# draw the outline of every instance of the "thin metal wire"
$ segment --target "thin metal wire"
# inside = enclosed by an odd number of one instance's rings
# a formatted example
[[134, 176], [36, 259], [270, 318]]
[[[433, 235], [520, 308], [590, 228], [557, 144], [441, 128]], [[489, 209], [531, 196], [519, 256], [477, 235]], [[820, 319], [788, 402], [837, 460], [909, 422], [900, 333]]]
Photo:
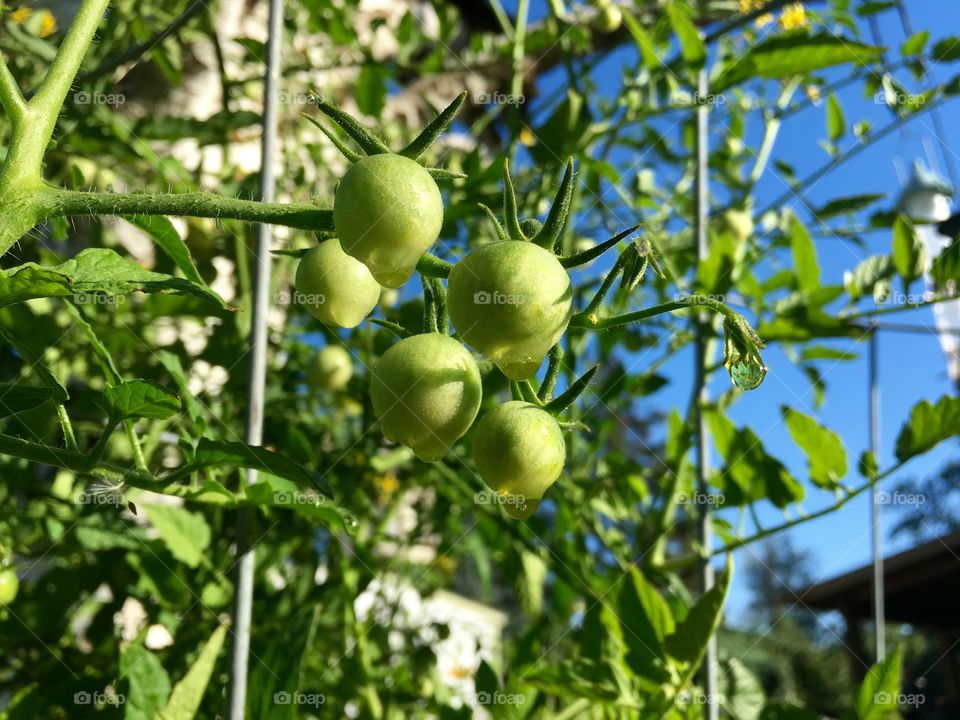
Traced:
[[[706, 101], [709, 92], [707, 71], [703, 68], [698, 75], [698, 93], [700, 101], [696, 113], [697, 144], [696, 149], [696, 212], [694, 222], [697, 241], [697, 263], [704, 262], [709, 253], [708, 226], [709, 204], [709, 107]], [[710, 491], [707, 484], [710, 468], [708, 434], [702, 407], [708, 400], [707, 375], [709, 337], [705, 327], [703, 317], [697, 319], [694, 392], [695, 402], [699, 403], [697, 411], [698, 432], [697, 469], [698, 491], [705, 496]], [[718, 672], [716, 635], [708, 640], [702, 673], [705, 694], [704, 713], [707, 720], [719, 720]], [[712, 552], [713, 539], [712, 514], [708, 503], [699, 503], [699, 539], [705, 559], [701, 568], [701, 587], [704, 592], [709, 591], [715, 585], [715, 571], [709, 559]]]
[[[245, 440], [249, 445], [260, 445], [262, 441], [263, 419], [267, 363], [267, 320], [270, 304], [269, 297], [273, 230], [271, 225], [258, 225], [258, 238], [255, 257], [256, 265], [254, 276], [252, 325], [250, 335], [250, 379], [248, 389]], [[242, 509], [237, 516], [237, 550], [239, 555], [233, 626], [234, 639], [231, 662], [231, 678], [229, 700], [229, 720], [243, 720], [245, 713], [253, 598], [254, 558], [251, 527], [254, 517], [252, 510]], [[275, 191], [274, 159], [276, 154], [283, 11], [283, 0], [270, 0], [264, 96], [263, 131], [261, 152], [260, 195], [264, 202], [273, 202]], [[257, 480], [257, 472], [249, 469], [246, 480], [252, 484]]]
[[[871, 521], [873, 568], [874, 572], [873, 595], [876, 648], [876, 662], [882, 662], [886, 655], [884, 569], [884, 560], [882, 552], [880, 489], [878, 485], [874, 484], [871, 495]], [[875, 325], [870, 335], [868, 364], [869, 384], [868, 406], [870, 435], [870, 450], [874, 457], [878, 456], [880, 444], [879, 429], [879, 405], [880, 397], [878, 373], [878, 335]]]

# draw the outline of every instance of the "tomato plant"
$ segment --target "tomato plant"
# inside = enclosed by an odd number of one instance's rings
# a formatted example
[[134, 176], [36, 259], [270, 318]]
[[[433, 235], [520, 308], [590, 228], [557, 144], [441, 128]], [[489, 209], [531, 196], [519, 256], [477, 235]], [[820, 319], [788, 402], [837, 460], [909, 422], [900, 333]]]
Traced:
[[[892, 709], [875, 699], [900, 687], [901, 654], [892, 652], [837, 713], [824, 710], [815, 691], [792, 695], [762, 684], [747, 651], [762, 633], [743, 636], [743, 662], [723, 621], [735, 554], [842, 508], [960, 433], [954, 392], [906, 411], [892, 452], [862, 455], [857, 428], [826, 426], [835, 365], [854, 362], [873, 317], [954, 299], [957, 243], [932, 259], [930, 292], [911, 293], [927, 266], [915, 225], [878, 191], [834, 198], [820, 181], [957, 92], [956, 78], [939, 83], [923, 68], [957, 59], [952, 39], [914, 34], [896, 53], [867, 40], [870, 16], [895, 12], [890, 3], [721, 3], [554, 0], [543, 2], [286, 2], [283, 34], [263, 46], [261, 4], [85, 0], [0, 11], [0, 145], [0, 639], [0, 717], [212, 717], [224, 715], [231, 658], [243, 653], [234, 601], [253, 585], [247, 717], [629, 718], [687, 720], [710, 709], [739, 720], [842, 715], [870, 720]], [[262, 99], [277, 99], [280, 124], [276, 201], [257, 201]], [[280, 49], [279, 87], [260, 93], [264, 49]], [[267, 372], [262, 412], [250, 405], [251, 357]], [[822, 166], [801, 167], [782, 146], [824, 153]], [[693, 580], [713, 561], [719, 576], [709, 589]], [[696, 536], [709, 516], [717, 525], [712, 547]], [[881, 301], [899, 284], [910, 299], [900, 306]], [[717, 670], [719, 694], [707, 699], [707, 665]], [[236, 573], [247, 547], [255, 559], [253, 576]], [[796, 116], [808, 135], [782, 139]], [[243, 440], [262, 414], [262, 437]], [[275, 226], [271, 245], [252, 229]], [[268, 326], [264, 343], [251, 330], [262, 319]], [[695, 131], [707, 119], [708, 144]]]

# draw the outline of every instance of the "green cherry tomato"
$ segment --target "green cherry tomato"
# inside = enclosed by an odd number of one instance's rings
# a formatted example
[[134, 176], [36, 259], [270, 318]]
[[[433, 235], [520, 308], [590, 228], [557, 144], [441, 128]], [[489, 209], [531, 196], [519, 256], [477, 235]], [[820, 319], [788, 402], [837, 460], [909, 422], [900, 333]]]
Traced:
[[381, 289], [366, 266], [344, 252], [338, 240], [330, 239], [307, 252], [301, 260], [297, 270], [295, 284], [298, 302], [306, 307], [308, 311], [324, 323], [345, 328], [355, 327], [366, 318], [379, 301]]
[[475, 249], [454, 266], [448, 279], [448, 303], [451, 320], [460, 336], [477, 351], [487, 356], [512, 380], [527, 380], [534, 375], [551, 347], [556, 344], [566, 329], [572, 313], [572, 289], [569, 275], [552, 253], [530, 242], [518, 241], [501, 241]]
[[600, 11], [593, 21], [594, 27], [599, 31], [603, 33], [612, 33], [619, 29], [622, 23], [622, 13], [619, 8], [607, 2], [608, 3], [599, 3]]
[[442, 458], [452, 446], [471, 426], [478, 412], [482, 396], [481, 376], [476, 362], [468, 350], [452, 337], [437, 333], [428, 333], [405, 338], [386, 351], [373, 370], [371, 381], [371, 397], [375, 413], [381, 422], [383, 434], [390, 440], [408, 445], [420, 459], [431, 462]]
[[342, 179], [336, 191], [334, 205], [334, 223], [336, 232], [346, 252], [366, 265], [379, 283], [388, 288], [399, 288], [411, 277], [418, 261], [439, 237], [443, 219], [443, 203], [439, 189], [429, 172], [416, 161], [394, 154], [378, 154], [359, 159]]
[[319, 350], [313, 364], [310, 368], [308, 374], [309, 383], [314, 388], [325, 391], [334, 391], [345, 387], [353, 376], [353, 363], [349, 352], [340, 345], [327, 345]]
[[474, 439], [474, 460], [481, 478], [498, 494], [506, 512], [514, 518], [526, 519], [533, 515], [547, 489], [557, 480], [565, 464], [566, 454], [565, 442], [559, 425], [550, 413], [529, 403], [512, 400], [500, 406], [482, 418], [477, 428]]
[[11, 567], [0, 570], [0, 605], [11, 604], [18, 594], [19, 582], [16, 573]]

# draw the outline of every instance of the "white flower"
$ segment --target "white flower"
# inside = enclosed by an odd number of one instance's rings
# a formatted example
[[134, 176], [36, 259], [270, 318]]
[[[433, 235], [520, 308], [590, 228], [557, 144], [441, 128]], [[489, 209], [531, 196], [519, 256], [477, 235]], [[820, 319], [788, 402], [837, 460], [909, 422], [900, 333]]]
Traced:
[[153, 624], [148, 628], [145, 639], [145, 647], [151, 650], [159, 650], [173, 645], [173, 637], [164, 625], [158, 624]]
[[213, 365], [204, 360], [197, 360], [190, 369], [188, 384], [188, 389], [194, 395], [198, 395], [204, 392], [213, 397], [220, 395], [224, 386], [229, 379], [229, 373], [223, 366]]

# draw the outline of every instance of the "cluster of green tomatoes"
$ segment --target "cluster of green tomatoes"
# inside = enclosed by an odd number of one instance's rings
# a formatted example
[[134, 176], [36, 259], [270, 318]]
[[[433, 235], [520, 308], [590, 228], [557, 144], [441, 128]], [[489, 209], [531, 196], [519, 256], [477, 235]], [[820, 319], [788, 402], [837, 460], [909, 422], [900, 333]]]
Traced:
[[[482, 404], [481, 373], [471, 349], [491, 360], [508, 379], [527, 386], [567, 328], [573, 312], [571, 277], [552, 250], [553, 242], [536, 242], [545, 226], [537, 221], [516, 222], [515, 232], [509, 234], [497, 223], [501, 240], [474, 249], [446, 271], [446, 288], [435, 279], [434, 292], [456, 331], [456, 337], [446, 334], [443, 322], [420, 334], [397, 333], [402, 337], [383, 354], [370, 373], [371, 403], [386, 439], [406, 445], [423, 461], [439, 461], [474, 424]], [[337, 187], [333, 210], [334, 237], [325, 240], [302, 256], [296, 275], [296, 294], [307, 310], [325, 324], [345, 328], [355, 327], [375, 309], [383, 288], [399, 288], [409, 280], [440, 235], [444, 210], [442, 196], [431, 172], [410, 156], [383, 151], [357, 157]], [[533, 396], [506, 402], [484, 416], [477, 425], [473, 445], [474, 462], [484, 482], [497, 493], [508, 514], [522, 519], [533, 515], [544, 493], [560, 476], [566, 459], [565, 437], [550, 405]], [[321, 360], [333, 372], [343, 365], [342, 351], [334, 351]]]

